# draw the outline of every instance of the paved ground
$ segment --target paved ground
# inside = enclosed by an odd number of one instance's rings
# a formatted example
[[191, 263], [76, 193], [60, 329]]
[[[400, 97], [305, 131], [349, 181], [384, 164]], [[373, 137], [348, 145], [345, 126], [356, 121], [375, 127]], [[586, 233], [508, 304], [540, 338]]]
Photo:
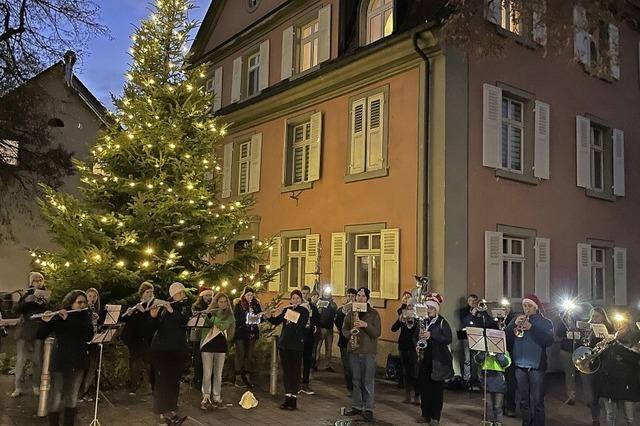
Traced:
[[[199, 409], [200, 394], [184, 383], [180, 399], [180, 410], [193, 418], [185, 422], [185, 426], [210, 425], [326, 425], [343, 424], [339, 412], [341, 406], [348, 405], [348, 401], [340, 373], [319, 372], [312, 380], [312, 386], [317, 395], [299, 397], [299, 410], [292, 412], [284, 412], [278, 408], [282, 398], [269, 396], [267, 384], [254, 389], [260, 405], [250, 410], [244, 410], [237, 404], [243, 391], [228, 384], [224, 386], [222, 391], [224, 402], [233, 403], [228, 409], [203, 412]], [[141, 426], [156, 425], [156, 417], [151, 413], [151, 395], [131, 397], [122, 391], [107, 391], [106, 396], [114, 403], [114, 408], [103, 402], [99, 406], [99, 419], [102, 426], [121, 425]], [[376, 383], [376, 425], [411, 425], [419, 414], [419, 407], [402, 403], [401, 391], [393, 384], [381, 380]], [[37, 402], [34, 396], [29, 396], [13, 399], [9, 397], [12, 387], [12, 376], [0, 376], [0, 426], [45, 425], [47, 420], [35, 417]], [[479, 393], [447, 391], [441, 425], [480, 425], [482, 418], [481, 397]], [[572, 408], [561, 403], [562, 394], [561, 376], [549, 375], [547, 400], [547, 425], [588, 425], [589, 414], [585, 404], [579, 403]], [[93, 404], [83, 403], [80, 407], [78, 425], [89, 425], [93, 416]], [[504, 425], [513, 426], [520, 424], [519, 420], [507, 418]]]

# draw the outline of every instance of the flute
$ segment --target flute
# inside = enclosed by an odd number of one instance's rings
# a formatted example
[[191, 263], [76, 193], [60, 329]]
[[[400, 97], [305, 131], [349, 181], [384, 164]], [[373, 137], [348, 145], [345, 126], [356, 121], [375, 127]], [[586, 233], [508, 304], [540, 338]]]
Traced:
[[[148, 303], [148, 301], [141, 301], [136, 304], [129, 309], [126, 310], [124, 314], [122, 314], [123, 317], [128, 316], [130, 316], [137, 311], [139, 311], [139, 309], [138, 308], [143, 306], [146, 303]], [[145, 312], [147, 311], [143, 309], [141, 312]]]
[[142, 312], [147, 312], [153, 309], [154, 308], [160, 308], [165, 307], [169, 305], [173, 305], [173, 304], [182, 302], [182, 300], [177, 300], [169, 302], [164, 301], [160, 301], [160, 302], [149, 307], [143, 310]]
[[[65, 311], [64, 309], [60, 310], [51, 312], [46, 312], [39, 314], [35, 314], [30, 316], [30, 319], [39, 319], [44, 317], [45, 316], [49, 316], [53, 317]], [[88, 308], [81, 308], [83, 309], [67, 310], [66, 311], [67, 314], [77, 312], [88, 310]]]

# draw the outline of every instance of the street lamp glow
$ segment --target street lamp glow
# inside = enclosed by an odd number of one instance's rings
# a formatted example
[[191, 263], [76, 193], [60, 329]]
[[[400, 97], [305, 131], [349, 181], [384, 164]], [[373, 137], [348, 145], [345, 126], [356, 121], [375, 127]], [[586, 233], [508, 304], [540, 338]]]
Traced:
[[330, 285], [326, 285], [323, 290], [323, 292], [326, 296], [327, 295], [331, 294], [332, 290]]
[[567, 311], [571, 311], [575, 309], [576, 307], [576, 305], [574, 301], [569, 299], [565, 299], [562, 303], [562, 306], [563, 310]]
[[504, 307], [509, 306], [510, 304], [509, 300], [505, 298], [502, 298], [500, 302], [500, 305]]

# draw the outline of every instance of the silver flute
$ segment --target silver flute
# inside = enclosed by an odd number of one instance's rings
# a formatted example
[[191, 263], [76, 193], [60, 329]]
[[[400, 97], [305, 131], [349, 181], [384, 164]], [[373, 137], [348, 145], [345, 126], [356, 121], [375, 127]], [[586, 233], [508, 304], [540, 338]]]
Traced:
[[[63, 309], [58, 311], [39, 313], [41, 314], [35, 314], [30, 316], [30, 319], [39, 319], [44, 317], [45, 316], [49, 316], [53, 317], [60, 314], [64, 311], [66, 310]], [[79, 312], [84, 311], [89, 309], [87, 308], [81, 308], [83, 309], [67, 310], [66, 311], [67, 315], [69, 313]]]

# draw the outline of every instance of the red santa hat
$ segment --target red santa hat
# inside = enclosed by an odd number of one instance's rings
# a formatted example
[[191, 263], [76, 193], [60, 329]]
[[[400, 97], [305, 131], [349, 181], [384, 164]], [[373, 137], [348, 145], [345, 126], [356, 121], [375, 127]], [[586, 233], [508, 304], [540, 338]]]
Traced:
[[208, 295], [213, 296], [213, 292], [212, 288], [203, 286], [199, 288], [199, 296], [203, 296]]
[[522, 299], [522, 303], [528, 302], [536, 306], [536, 307], [539, 311], [544, 312], [544, 307], [542, 303], [539, 299], [535, 294], [529, 294]]
[[438, 293], [431, 293], [426, 299], [424, 303], [426, 306], [435, 308], [437, 313], [439, 313], [440, 306], [443, 302], [443, 297]]

